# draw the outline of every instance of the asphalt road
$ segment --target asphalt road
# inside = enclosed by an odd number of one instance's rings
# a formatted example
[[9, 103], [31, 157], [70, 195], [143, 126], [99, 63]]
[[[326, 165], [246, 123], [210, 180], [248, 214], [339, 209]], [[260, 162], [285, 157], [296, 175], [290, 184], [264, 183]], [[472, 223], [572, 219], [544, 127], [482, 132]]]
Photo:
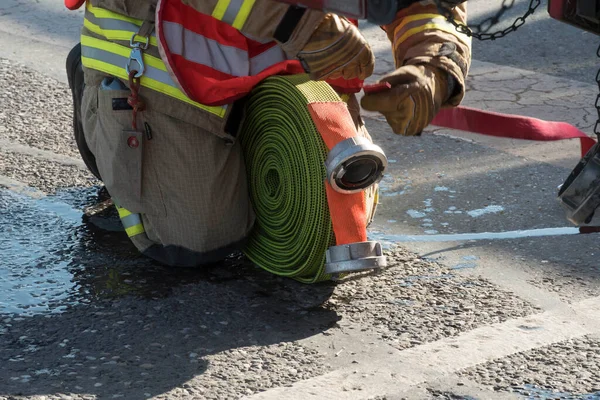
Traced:
[[[71, 102], [64, 72], [64, 58], [76, 42], [82, 13], [69, 13], [55, 0], [2, 0], [0, 10], [0, 399], [232, 399], [401, 399], [600, 399], [600, 272], [596, 258], [598, 234], [576, 235], [556, 201], [556, 189], [579, 158], [578, 142], [538, 143], [485, 137], [433, 127], [419, 139], [394, 136], [379, 115], [365, 114], [369, 131], [388, 156], [391, 165], [381, 185], [381, 203], [369, 236], [384, 243], [391, 266], [382, 273], [359, 276], [341, 282], [309, 286], [267, 274], [238, 255], [205, 270], [169, 270], [138, 256], [123, 234], [95, 228], [81, 220], [81, 210], [92, 202], [99, 183], [84, 169], [71, 136]], [[494, 43], [476, 44], [465, 104], [485, 109], [569, 122], [590, 133], [597, 116], [593, 103], [598, 89], [593, 81], [598, 63], [594, 55], [598, 38], [547, 18], [542, 9], [520, 31]], [[393, 68], [387, 40], [378, 27], [363, 28], [378, 57], [375, 79]], [[499, 2], [470, 1], [475, 20], [495, 9]], [[508, 15], [518, 14], [526, 2], [521, 1]]]

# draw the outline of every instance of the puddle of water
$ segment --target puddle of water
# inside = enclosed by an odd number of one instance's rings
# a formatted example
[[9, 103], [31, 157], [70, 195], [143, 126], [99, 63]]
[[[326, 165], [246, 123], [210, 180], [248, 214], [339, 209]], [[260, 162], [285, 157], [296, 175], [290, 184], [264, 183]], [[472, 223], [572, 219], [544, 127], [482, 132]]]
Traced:
[[405, 212], [411, 217], [417, 219], [423, 218], [427, 215], [425, 213], [415, 210], [412, 209]]
[[34, 198], [8, 190], [0, 189], [0, 314], [25, 316], [65, 312], [70, 306], [88, 303], [97, 299], [128, 295], [158, 298], [169, 294], [174, 287], [200, 281], [220, 282], [239, 278], [253, 266], [240, 255], [235, 255], [220, 263], [200, 269], [170, 268], [163, 267], [140, 255], [123, 232], [108, 232], [83, 222], [81, 211], [95, 200], [96, 188], [86, 189], [69, 189], [54, 196]]
[[372, 231], [368, 233], [370, 239], [390, 244], [405, 242], [451, 242], [481, 240], [503, 240], [536, 237], [571, 235], [585, 233], [586, 230], [575, 227], [561, 227], [559, 228], [543, 228], [539, 229], [498, 232], [469, 233], [453, 234], [415, 235], [410, 235], [390, 234]]
[[505, 210], [504, 207], [497, 205], [491, 205], [481, 209], [479, 209], [468, 211], [467, 214], [472, 217], [475, 218], [482, 216], [486, 214], [493, 214], [501, 212]]
[[61, 311], [65, 300], [76, 286], [72, 281], [72, 274], [66, 269], [68, 262], [61, 257], [60, 250], [54, 245], [64, 242], [65, 236], [81, 223], [81, 216], [64, 204], [54, 204], [49, 198], [41, 198], [36, 200], [7, 191], [0, 191], [0, 235], [1, 261], [0, 268], [3, 272], [0, 276], [0, 313], [32, 313], [52, 311]]
[[543, 388], [532, 385], [524, 385], [521, 387], [515, 388], [512, 390], [524, 398], [531, 400], [600, 400], [600, 392], [597, 392], [585, 394], [577, 394], [553, 391], [552, 389]]

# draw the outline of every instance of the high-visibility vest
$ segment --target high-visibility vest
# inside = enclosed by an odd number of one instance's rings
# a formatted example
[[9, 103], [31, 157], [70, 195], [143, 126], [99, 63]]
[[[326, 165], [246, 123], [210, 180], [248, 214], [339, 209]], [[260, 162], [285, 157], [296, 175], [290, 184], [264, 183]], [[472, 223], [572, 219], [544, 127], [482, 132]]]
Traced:
[[[290, 60], [275, 41], [260, 41], [246, 36], [239, 31], [247, 19], [253, 4], [254, 0], [241, 0], [233, 2], [220, 1], [211, 15], [203, 14], [177, 0], [158, 0], [155, 30], [149, 38], [150, 51], [143, 52], [145, 71], [140, 81], [141, 85], [173, 97], [222, 117], [226, 112], [227, 105], [249, 93], [260, 81], [271, 75], [305, 73], [298, 59]], [[81, 34], [82, 62], [85, 67], [97, 70], [127, 80], [125, 68], [132, 49], [115, 41], [129, 41], [139, 30], [144, 21], [132, 18], [104, 9], [93, 6], [87, 1], [84, 27], [95, 36]], [[328, 82], [341, 92], [358, 92], [362, 86], [362, 81], [337, 79]]]
[[[209, 105], [229, 103], [245, 95], [256, 85], [268, 76], [305, 73], [298, 59], [290, 60], [275, 41], [258, 41], [246, 36], [239, 31], [249, 16], [254, 0], [232, 1], [219, 1], [211, 15], [203, 14], [177, 0], [158, 0], [156, 17], [158, 46], [165, 62], [184, 92], [191, 98]], [[347, 82], [340, 80], [334, 84], [339, 87], [348, 87]], [[353, 84], [359, 92], [361, 85], [356, 80]]]
[[[129, 46], [121, 43], [129, 43], [133, 35], [138, 32], [144, 21], [127, 17], [111, 11], [93, 6], [87, 1], [84, 19], [84, 29], [81, 36], [82, 56], [82, 63], [84, 67], [96, 70], [127, 81], [128, 75], [125, 68], [128, 63], [132, 50]], [[148, 39], [148, 48], [143, 53], [143, 61], [146, 69], [140, 79], [141, 86], [146, 87], [214, 114], [219, 117], [225, 117], [227, 105], [215, 106], [209, 106], [192, 100], [184, 93], [172, 78], [165, 64], [160, 57], [157, 46], [157, 41], [154, 31]], [[146, 40], [142, 38], [137, 38], [141, 43]], [[89, 36], [86, 32], [90, 32]]]

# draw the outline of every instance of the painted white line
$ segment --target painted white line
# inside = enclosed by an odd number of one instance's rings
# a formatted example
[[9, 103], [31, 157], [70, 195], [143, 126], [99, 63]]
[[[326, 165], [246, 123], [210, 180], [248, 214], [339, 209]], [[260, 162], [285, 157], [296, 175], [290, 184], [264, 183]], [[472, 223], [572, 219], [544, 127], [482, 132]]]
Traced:
[[417, 235], [407, 235], [389, 234], [374, 232], [369, 232], [369, 236], [375, 240], [379, 240], [393, 243], [410, 242], [450, 242], [480, 240], [503, 240], [536, 237], [570, 235], [581, 234], [579, 228], [575, 227], [558, 227], [554, 228], [545, 228], [525, 230], [498, 232], [465, 233], [455, 234]]
[[573, 305], [566, 310], [557, 310], [479, 328], [454, 337], [426, 344], [402, 351], [378, 352], [378, 356], [370, 358], [368, 365], [362, 365], [355, 368], [343, 368], [321, 376], [298, 382], [290, 387], [272, 389], [246, 398], [254, 400], [305, 400], [310, 398], [344, 400], [362, 399], [405, 391], [414, 385], [448, 376], [460, 370], [495, 359], [577, 337], [600, 332], [600, 296]]

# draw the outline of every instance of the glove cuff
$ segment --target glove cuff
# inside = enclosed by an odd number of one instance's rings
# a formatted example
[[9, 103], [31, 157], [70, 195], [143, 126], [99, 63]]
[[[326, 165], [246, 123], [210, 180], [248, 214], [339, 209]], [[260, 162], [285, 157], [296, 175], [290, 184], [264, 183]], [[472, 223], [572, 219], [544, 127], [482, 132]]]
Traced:
[[420, 64], [436, 68], [446, 72], [448, 79], [448, 92], [442, 106], [455, 106], [459, 105], [463, 98], [465, 93], [465, 89], [464, 80], [468, 73], [469, 66], [467, 60], [457, 51], [455, 43], [445, 43], [438, 46], [428, 54], [412, 58], [405, 60], [404, 65], [418, 65]]

